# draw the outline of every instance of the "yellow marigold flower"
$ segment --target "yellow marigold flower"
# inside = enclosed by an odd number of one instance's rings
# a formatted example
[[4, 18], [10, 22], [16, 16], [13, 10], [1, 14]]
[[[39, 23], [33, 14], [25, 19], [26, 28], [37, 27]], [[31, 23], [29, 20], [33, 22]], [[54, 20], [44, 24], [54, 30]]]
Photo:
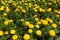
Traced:
[[55, 10], [53, 11], [57, 12], [59, 11]]
[[39, 11], [42, 12], [44, 10], [41, 8], [39, 8]]
[[60, 17], [60, 15], [58, 14], [54, 14], [57, 16], [55, 17]]
[[11, 4], [15, 6], [16, 6], [16, 3]]
[[29, 3], [28, 7], [32, 7], [32, 5], [33, 4]]
[[49, 22], [52, 23], [53, 23], [53, 20], [49, 19]]
[[53, 10], [50, 8], [47, 9], [48, 13], [49, 12]]
[[41, 24], [41, 22], [39, 21], [37, 21], [37, 24]]
[[47, 18], [45, 19], [48, 21], [51, 19]]
[[56, 28], [57, 26], [54, 22], [52, 25], [53, 28]]
[[40, 30], [37, 30], [36, 33], [36, 35], [40, 36], [42, 33]]
[[26, 20], [25, 25], [30, 25], [30, 23], [31, 22], [27, 21]]
[[39, 18], [35, 18], [35, 21], [39, 21]]
[[34, 31], [32, 29], [28, 29], [28, 32], [31, 33]]
[[25, 19], [21, 19], [19, 20], [23, 22], [24, 20]]
[[23, 9], [23, 7], [22, 6], [18, 6], [18, 8]]
[[2, 6], [1, 5], [0, 10], [4, 10], [4, 6]]
[[45, 12], [45, 9], [42, 9], [42, 12]]
[[36, 12], [37, 12], [39, 11], [35, 8], [32, 9]]
[[8, 35], [10, 33], [7, 31], [3, 34]]
[[4, 5], [5, 5], [7, 4], [3, 1], [0, 2]]
[[38, 25], [38, 24], [34, 26], [39, 29], [41, 27]]
[[8, 15], [6, 14], [8, 13], [4, 13], [4, 16]]
[[54, 30], [50, 30], [49, 33], [50, 36], [55, 36], [56, 34]]
[[39, 5], [35, 4], [34, 5], [34, 6], [36, 9], [39, 8]]
[[9, 20], [9, 23], [13, 22], [13, 20]]
[[26, 10], [22, 9], [22, 12], [25, 13], [26, 13]]
[[8, 25], [10, 23], [7, 21], [8, 20], [4, 21], [4, 25]]
[[13, 39], [15, 40], [19, 38], [18, 37], [17, 35], [13, 35], [12, 38]]
[[34, 15], [34, 17], [37, 17], [37, 15]]
[[60, 20], [58, 23], [60, 24]]
[[51, 23], [53, 23], [53, 20], [48, 18], [45, 19]]
[[57, 11], [58, 14], [60, 14], [60, 11]]
[[34, 4], [35, 7], [37, 7], [37, 4]]
[[34, 28], [34, 26], [35, 25], [31, 24], [27, 26], [30, 28]]
[[48, 25], [48, 21], [44, 20], [42, 22], [43, 25]]
[[0, 36], [4, 35], [3, 34], [3, 31], [0, 31]]
[[6, 12], [9, 12], [11, 10], [7, 7], [9, 6], [6, 7]]
[[24, 40], [29, 40], [30, 39], [30, 35], [29, 34], [25, 34], [23, 37]]
[[42, 19], [39, 21], [43, 22], [45, 20]]
[[10, 34], [15, 34], [16, 31], [14, 30], [10, 30]]
[[39, 5], [34, 8], [38, 9], [40, 6]]

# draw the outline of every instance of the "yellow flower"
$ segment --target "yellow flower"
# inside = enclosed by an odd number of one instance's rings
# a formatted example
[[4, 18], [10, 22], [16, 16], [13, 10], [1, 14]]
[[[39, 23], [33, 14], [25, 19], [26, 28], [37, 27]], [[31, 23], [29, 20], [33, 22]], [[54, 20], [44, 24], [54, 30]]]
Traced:
[[39, 21], [37, 21], [37, 24], [41, 24], [41, 22]]
[[58, 14], [60, 14], [60, 11], [57, 11]]
[[30, 28], [34, 28], [34, 26], [35, 25], [31, 24], [27, 26]]
[[10, 34], [15, 34], [16, 31], [14, 30], [10, 30]]
[[22, 12], [25, 13], [26, 13], [26, 10], [22, 9]]
[[35, 8], [32, 9], [36, 12], [37, 12], [39, 11]]
[[57, 23], [60, 24], [60, 21]]
[[39, 11], [42, 12], [44, 10], [41, 8], [39, 8]]
[[15, 6], [16, 6], [16, 3], [11, 4]]
[[37, 17], [37, 15], [34, 15], [34, 17]]
[[40, 30], [37, 30], [36, 33], [36, 35], [40, 36], [42, 33]]
[[13, 35], [12, 38], [13, 39], [15, 40], [19, 38], [18, 37], [17, 35]]
[[57, 12], [59, 11], [55, 10], [53, 11]]
[[52, 23], [53, 23], [53, 20], [49, 19], [49, 22]]
[[29, 34], [25, 34], [23, 37], [24, 40], [29, 40], [30, 39], [30, 35]]
[[54, 30], [50, 30], [49, 33], [50, 36], [55, 36], [56, 34]]
[[8, 35], [10, 33], [7, 31], [3, 34]]
[[57, 16], [55, 17], [60, 17], [60, 15], [58, 14], [54, 14]]
[[30, 25], [30, 23], [31, 22], [27, 21], [26, 20], [25, 25]]
[[18, 8], [23, 9], [23, 7], [22, 6], [18, 6]]
[[49, 12], [53, 10], [50, 8], [47, 9], [48, 13]]
[[7, 7], [9, 6], [6, 7], [6, 12], [9, 12], [11, 10]]
[[53, 28], [56, 28], [57, 26], [54, 22], [52, 25]]
[[31, 33], [34, 31], [32, 29], [28, 29], [28, 32]]
[[53, 20], [48, 18], [45, 19], [51, 23], [53, 23]]
[[35, 18], [35, 21], [39, 21], [39, 18]]
[[3, 1], [0, 2], [4, 5], [5, 5], [7, 4]]
[[41, 27], [38, 25], [38, 24], [34, 26], [39, 29]]
[[45, 12], [45, 9], [42, 9], [42, 12]]
[[13, 22], [13, 20], [9, 20], [9, 23]]
[[25, 19], [21, 19], [19, 20], [23, 22], [24, 20]]
[[10, 23], [7, 21], [8, 20], [4, 21], [4, 25], [8, 25]]
[[33, 4], [29, 3], [28, 7], [32, 7], [32, 5]]
[[44, 20], [42, 22], [43, 25], [48, 25], [48, 21]]
[[47, 18], [45, 19], [48, 21], [51, 19]]
[[4, 10], [4, 6], [2, 6], [1, 5], [0, 10]]
[[35, 7], [37, 7], [37, 4], [34, 4]]
[[45, 20], [42, 19], [39, 21], [43, 22]]
[[4, 35], [3, 34], [3, 31], [0, 31], [0, 36]]
[[4, 13], [4, 16], [8, 15], [6, 14], [8, 13]]
[[35, 8], [39, 8], [39, 5], [35, 4], [34, 5]]

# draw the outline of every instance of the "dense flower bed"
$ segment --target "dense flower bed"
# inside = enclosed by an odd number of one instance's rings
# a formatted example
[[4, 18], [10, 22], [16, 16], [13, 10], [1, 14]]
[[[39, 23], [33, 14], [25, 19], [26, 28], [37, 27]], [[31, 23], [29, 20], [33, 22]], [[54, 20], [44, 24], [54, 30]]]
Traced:
[[16, 1], [18, 0], [14, 1], [10, 0], [11, 1], [5, 1], [7, 0], [4, 1], [0, 0], [0, 40], [56, 40], [60, 35], [60, 0], [22, 0], [18, 1], [20, 0]]

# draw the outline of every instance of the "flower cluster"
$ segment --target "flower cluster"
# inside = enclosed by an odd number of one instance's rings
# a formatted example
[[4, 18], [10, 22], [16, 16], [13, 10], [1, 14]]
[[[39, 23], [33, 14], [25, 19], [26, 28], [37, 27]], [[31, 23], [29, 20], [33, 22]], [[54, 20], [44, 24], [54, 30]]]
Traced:
[[56, 40], [58, 36], [59, 38], [60, 34], [60, 0], [20, 0], [16, 1], [18, 0], [12, 1], [14, 0], [9, 0], [5, 1], [7, 0], [4, 1], [0, 0], [0, 40]]

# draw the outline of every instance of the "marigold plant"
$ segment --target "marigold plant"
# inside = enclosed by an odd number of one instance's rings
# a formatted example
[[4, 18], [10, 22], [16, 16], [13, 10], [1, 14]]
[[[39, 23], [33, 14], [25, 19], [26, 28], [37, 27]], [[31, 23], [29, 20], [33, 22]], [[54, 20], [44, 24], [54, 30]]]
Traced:
[[57, 40], [58, 38], [59, 36], [60, 38], [60, 0], [0, 0], [0, 40]]

